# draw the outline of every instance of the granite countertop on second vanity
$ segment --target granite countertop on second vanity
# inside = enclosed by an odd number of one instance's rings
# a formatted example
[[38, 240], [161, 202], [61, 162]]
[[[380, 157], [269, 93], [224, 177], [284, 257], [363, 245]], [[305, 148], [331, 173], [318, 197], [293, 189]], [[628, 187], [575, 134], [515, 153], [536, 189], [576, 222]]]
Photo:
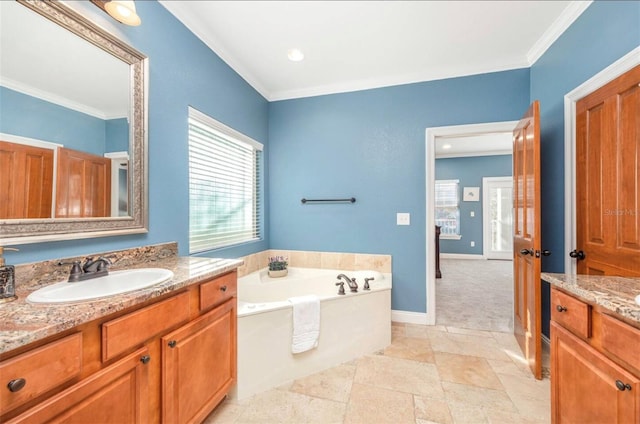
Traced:
[[32, 304], [25, 301], [29, 293], [45, 285], [67, 280], [48, 281], [44, 284], [34, 279], [16, 287], [17, 300], [9, 303], [0, 304], [0, 354], [4, 353], [80, 325], [137, 305], [179, 289], [201, 282], [231, 271], [242, 265], [243, 261], [234, 259], [218, 259], [172, 256], [149, 262], [141, 262], [125, 267], [128, 269], [152, 267], [169, 269], [175, 274], [172, 279], [160, 284], [131, 292], [94, 300], [72, 303], [50, 304]]
[[587, 303], [598, 306], [635, 324], [640, 328], [640, 306], [634, 300], [640, 293], [640, 278], [632, 277], [601, 276], [589, 275], [573, 275], [557, 273], [542, 273], [541, 278], [554, 286], [574, 295]]

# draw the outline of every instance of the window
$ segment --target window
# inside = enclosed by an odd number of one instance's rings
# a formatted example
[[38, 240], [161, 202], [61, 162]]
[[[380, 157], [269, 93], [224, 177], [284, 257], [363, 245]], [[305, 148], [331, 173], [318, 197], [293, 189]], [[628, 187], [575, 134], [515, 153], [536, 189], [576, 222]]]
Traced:
[[441, 227], [441, 238], [460, 238], [460, 221], [459, 198], [459, 180], [435, 180], [435, 224]]
[[189, 108], [189, 253], [195, 253], [261, 239], [261, 229], [260, 220], [261, 214], [260, 176], [262, 144], [230, 128], [193, 108]]

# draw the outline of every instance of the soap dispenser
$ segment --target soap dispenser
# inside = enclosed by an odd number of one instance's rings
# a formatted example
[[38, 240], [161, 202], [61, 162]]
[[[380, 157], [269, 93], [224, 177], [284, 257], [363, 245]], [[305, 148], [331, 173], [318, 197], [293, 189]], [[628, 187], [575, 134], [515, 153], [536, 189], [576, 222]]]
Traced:
[[4, 251], [7, 250], [17, 251], [19, 249], [0, 247], [0, 303], [9, 302], [17, 299], [15, 292], [15, 267], [12, 265], [6, 265], [3, 255]]

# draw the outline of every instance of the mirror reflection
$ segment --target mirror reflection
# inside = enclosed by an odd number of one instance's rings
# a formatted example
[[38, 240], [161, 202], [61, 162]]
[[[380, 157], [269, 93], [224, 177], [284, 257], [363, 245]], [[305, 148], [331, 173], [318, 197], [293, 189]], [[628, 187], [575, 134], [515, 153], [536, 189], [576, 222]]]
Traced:
[[0, 219], [115, 217], [130, 216], [129, 181], [131, 95], [130, 90], [130, 65], [16, 2], [0, 2], [0, 131]]

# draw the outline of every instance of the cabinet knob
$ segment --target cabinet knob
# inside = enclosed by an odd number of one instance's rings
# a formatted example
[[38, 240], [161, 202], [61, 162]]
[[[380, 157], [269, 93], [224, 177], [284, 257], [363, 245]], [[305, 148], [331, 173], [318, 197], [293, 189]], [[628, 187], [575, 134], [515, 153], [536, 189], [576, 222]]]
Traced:
[[567, 308], [563, 306], [559, 305], [556, 308], [558, 312], [563, 312], [567, 311]]
[[176, 344], [177, 346], [177, 342], [176, 340], [172, 340], [168, 342], [168, 346], [172, 348], [175, 348]]
[[532, 249], [527, 249], [525, 248], [520, 250], [520, 254], [525, 255], [529, 255], [534, 256], [534, 250]]
[[145, 355], [141, 357], [140, 360], [143, 364], [147, 364], [149, 363], [151, 359], [149, 355]]
[[22, 378], [17, 378], [19, 379], [14, 379], [10, 381], [7, 385], [9, 391], [12, 392], [17, 392], [21, 390], [26, 384], [26, 379]]
[[616, 380], [615, 384], [616, 384], [617, 389], [621, 391], [629, 390], [633, 389], [632, 388], [630, 384], [626, 384], [620, 380]]
[[221, 286], [220, 289], [222, 292], [226, 292], [227, 288], [227, 286], [225, 285], [223, 286]]

